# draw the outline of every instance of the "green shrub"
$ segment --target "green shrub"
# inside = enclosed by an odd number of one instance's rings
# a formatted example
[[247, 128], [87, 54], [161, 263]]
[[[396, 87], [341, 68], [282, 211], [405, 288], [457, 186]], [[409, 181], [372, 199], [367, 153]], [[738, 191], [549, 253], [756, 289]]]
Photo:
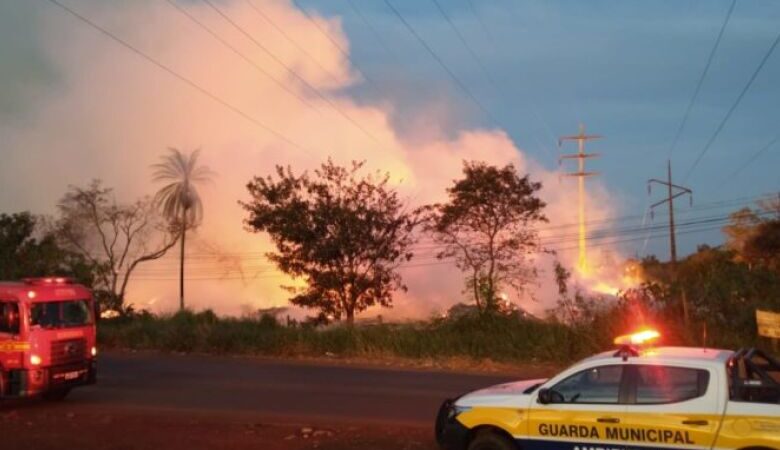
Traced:
[[597, 344], [582, 338], [580, 331], [553, 322], [524, 320], [499, 316], [464, 316], [456, 319], [396, 324], [381, 324], [349, 327], [336, 325], [324, 328], [281, 326], [271, 315], [258, 318], [219, 318], [211, 310], [198, 313], [183, 311], [167, 316], [146, 315], [128, 319], [102, 321], [98, 328], [101, 346], [140, 349], [152, 349], [181, 352], [203, 352], [225, 354], [247, 354], [277, 356], [292, 355], [386, 356], [413, 358], [463, 357], [504, 361], [532, 360], [561, 362], [584, 356], [597, 349]]

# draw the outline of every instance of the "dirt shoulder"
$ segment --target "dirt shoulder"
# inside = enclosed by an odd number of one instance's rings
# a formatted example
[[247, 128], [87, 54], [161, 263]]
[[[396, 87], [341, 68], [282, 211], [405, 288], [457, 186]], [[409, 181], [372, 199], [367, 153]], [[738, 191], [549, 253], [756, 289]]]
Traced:
[[94, 408], [85, 409], [68, 406], [67, 402], [55, 405], [34, 401], [21, 404], [0, 405], [0, 447], [4, 450], [41, 450], [69, 448], [83, 450], [128, 450], [155, 449], [178, 450], [222, 449], [227, 450], [252, 449], [277, 450], [383, 450], [387, 449], [436, 450], [430, 427], [379, 425], [318, 424], [250, 420], [239, 416], [224, 417], [195, 413], [173, 413], [148, 410], [133, 411], [124, 409]]

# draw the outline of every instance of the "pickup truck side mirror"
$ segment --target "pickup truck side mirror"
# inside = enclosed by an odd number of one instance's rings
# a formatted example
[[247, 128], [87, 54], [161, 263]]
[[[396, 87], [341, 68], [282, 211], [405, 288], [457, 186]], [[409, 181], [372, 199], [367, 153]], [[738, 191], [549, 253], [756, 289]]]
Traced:
[[551, 392], [549, 388], [543, 388], [539, 390], [537, 398], [538, 403], [543, 404], [548, 404], [552, 402], [552, 397]]

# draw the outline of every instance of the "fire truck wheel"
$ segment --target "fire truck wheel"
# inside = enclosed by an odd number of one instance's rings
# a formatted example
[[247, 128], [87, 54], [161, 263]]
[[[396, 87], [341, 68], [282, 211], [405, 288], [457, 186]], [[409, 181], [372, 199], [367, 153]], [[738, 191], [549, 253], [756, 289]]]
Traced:
[[471, 442], [468, 447], [468, 450], [517, 450], [518, 448], [515, 444], [505, 437], [498, 433], [489, 430], [485, 430], [479, 433]]
[[43, 399], [47, 401], [51, 401], [55, 402], [64, 400], [71, 390], [69, 389], [62, 389], [50, 391], [43, 394]]

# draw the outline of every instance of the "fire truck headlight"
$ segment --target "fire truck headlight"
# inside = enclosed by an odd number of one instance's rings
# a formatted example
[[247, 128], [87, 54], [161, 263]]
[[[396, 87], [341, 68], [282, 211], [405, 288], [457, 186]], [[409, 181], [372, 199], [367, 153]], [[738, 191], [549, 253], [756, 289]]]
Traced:
[[42, 362], [42, 360], [40, 356], [34, 354], [30, 356], [30, 361], [31, 365], [37, 366], [41, 364]]
[[94, 345], [91, 349], [91, 353], [92, 357], [96, 357], [98, 352], [97, 348]]

